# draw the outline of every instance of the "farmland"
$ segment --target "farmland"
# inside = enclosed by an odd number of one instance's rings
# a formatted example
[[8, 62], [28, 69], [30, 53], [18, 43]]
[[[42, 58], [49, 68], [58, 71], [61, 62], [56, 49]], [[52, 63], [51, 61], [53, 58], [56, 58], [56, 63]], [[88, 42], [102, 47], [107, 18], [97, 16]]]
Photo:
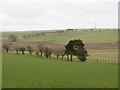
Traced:
[[118, 32], [116, 31], [96, 31], [92, 32], [88, 31], [88, 32], [83, 31], [79, 32], [81, 31], [76, 31], [72, 32], [58, 33], [46, 33], [46, 35], [45, 36], [41, 35], [37, 36], [35, 35], [29, 38], [30, 39], [25, 39], [24, 40], [23, 35], [29, 35], [39, 33], [41, 32], [4, 32], [2, 36], [3, 41], [4, 40], [8, 40], [9, 35], [13, 34], [17, 36], [18, 38], [18, 40], [29, 41], [34, 41], [45, 42], [49, 42], [62, 44], [66, 44], [66, 42], [67, 42], [71, 39], [75, 39], [75, 38], [77, 39], [78, 38], [82, 40], [86, 43], [93, 43], [91, 44], [98, 43], [116, 43], [118, 40]]
[[[118, 64], [117, 66], [118, 60], [118, 32], [116, 31], [73, 31], [75, 32], [71, 32], [57, 33], [58, 32], [50, 33], [45, 33], [45, 35], [36, 35], [36, 33], [42, 33], [40, 32], [6, 32], [2, 33], [2, 37], [0, 38], [4, 41], [2, 42], [10, 44], [10, 50], [8, 54], [4, 51], [3, 56], [3, 79], [2, 83], [4, 88], [12, 88], [10, 87], [17, 88], [21, 88], [19, 87], [28, 88], [46, 88], [44, 87], [51, 88], [102, 88], [114, 88], [118, 87]], [[53, 50], [57, 48], [62, 49], [63, 49], [65, 45], [70, 41], [68, 40], [72, 40], [75, 39], [81, 39], [85, 43], [85, 47], [88, 51], [89, 56], [87, 58], [87, 62], [78, 62], [78, 60], [74, 55], [73, 60], [73, 62], [70, 62], [66, 61], [66, 56], [63, 60], [57, 59], [56, 59], [55, 55], [52, 54], [52, 58], [47, 59], [47, 58], [33, 55], [29, 55], [28, 52], [25, 52], [25, 55], [16, 55], [15, 52], [15, 46], [25, 46], [30, 45], [34, 48], [36, 49], [38, 44], [42, 43], [44, 47], [48, 47], [53, 49]], [[12, 35], [10, 34], [16, 35], [18, 39], [17, 40], [16, 42], [10, 42], [8, 39], [9, 35]], [[23, 38], [23, 35], [32, 35], [31, 37], [27, 38]], [[97, 59], [99, 62], [98, 64], [96, 61]]]
[[[15, 42], [12, 42], [12, 43], [10, 50], [13, 51], [14, 51], [15, 46], [25, 46], [30, 45], [35, 48], [36, 48], [37, 45], [41, 43], [46, 47], [46, 46], [54, 49], [59, 48], [64, 48], [64, 47], [67, 43], [69, 40], [78, 39], [78, 38], [82, 40], [84, 41], [82, 42], [84, 42], [86, 46], [85, 46], [88, 51], [89, 51], [89, 55], [91, 55], [87, 58], [92, 59], [109, 60], [115, 60], [117, 63], [118, 57], [118, 51], [117, 53], [118, 45], [117, 46], [118, 38], [118, 32], [116, 31], [76, 31], [72, 32], [56, 33], [58, 32], [50, 33], [46, 33], [45, 36], [41, 35], [35, 35], [37, 33], [42, 33], [37, 31], [35, 33], [35, 31], [33, 32], [4, 32], [2, 36], [3, 37], [2, 40], [3, 38], [3, 43], [6, 42], [11, 43], [11, 42], [8, 41], [8, 36], [12, 34], [17, 36], [18, 38], [19, 39]], [[32, 35], [30, 34], [34, 35], [30, 37], [30, 38], [25, 39], [21, 36], [25, 35], [29, 35], [27, 34]]]

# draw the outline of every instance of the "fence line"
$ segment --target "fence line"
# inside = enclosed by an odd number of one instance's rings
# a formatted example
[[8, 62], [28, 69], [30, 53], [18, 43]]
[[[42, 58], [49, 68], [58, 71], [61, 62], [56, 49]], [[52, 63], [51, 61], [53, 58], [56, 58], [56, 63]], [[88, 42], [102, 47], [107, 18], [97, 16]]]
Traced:
[[[101, 63], [114, 64], [118, 64], [118, 60], [108, 59], [109, 60], [96, 59], [88, 59], [84, 62], [89, 63]], [[64, 57], [65, 59], [66, 61], [66, 57]], [[57, 57], [55, 56], [54, 56], [55, 58]], [[15, 52], [10, 52], [13, 53]], [[61, 58], [60, 56], [59, 59]], [[73, 61], [74, 61], [74, 60], [73, 59]]]
[[89, 59], [85, 61], [88, 63], [103, 63], [114, 64], [118, 64], [118, 62], [119, 61], [115, 60], [110, 59], [112, 60], [107, 60], [95, 59]]

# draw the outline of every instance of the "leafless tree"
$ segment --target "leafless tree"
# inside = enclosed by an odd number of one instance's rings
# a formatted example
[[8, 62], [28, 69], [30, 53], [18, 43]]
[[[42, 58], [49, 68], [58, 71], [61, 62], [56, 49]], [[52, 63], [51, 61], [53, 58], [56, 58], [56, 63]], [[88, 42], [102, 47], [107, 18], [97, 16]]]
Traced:
[[39, 44], [41, 45], [38, 45], [38, 49], [40, 53], [41, 58], [44, 52], [44, 49], [43, 44]]
[[34, 51], [32, 47], [31, 46], [27, 46], [26, 50], [30, 53], [31, 56]]
[[45, 57], [50, 58], [51, 58], [52, 51], [53, 50], [47, 47], [45, 47], [44, 53]]
[[8, 54], [9, 49], [10, 49], [9, 45], [6, 43], [5, 42], [2, 46], [4, 50], [5, 49]]

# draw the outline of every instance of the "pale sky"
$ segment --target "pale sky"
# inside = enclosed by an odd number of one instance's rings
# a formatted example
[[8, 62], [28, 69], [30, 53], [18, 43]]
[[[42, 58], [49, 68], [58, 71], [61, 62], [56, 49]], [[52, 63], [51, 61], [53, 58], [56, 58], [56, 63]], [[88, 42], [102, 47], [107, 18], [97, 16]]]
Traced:
[[74, 28], [94, 28], [95, 26], [95, 20], [96, 22], [96, 27], [101, 28], [117, 28], [118, 26], [118, 1], [120, 0], [0, 0], [0, 31], [14, 31], [41, 30], [61, 29]]

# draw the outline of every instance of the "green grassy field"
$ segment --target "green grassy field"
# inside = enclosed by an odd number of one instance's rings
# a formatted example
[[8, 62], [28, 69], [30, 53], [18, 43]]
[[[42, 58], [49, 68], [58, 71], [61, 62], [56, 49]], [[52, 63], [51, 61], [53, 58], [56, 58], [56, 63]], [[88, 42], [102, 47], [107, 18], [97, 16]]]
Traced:
[[[25, 40], [25, 39], [21, 36], [30, 34], [30, 32], [4, 32], [2, 36], [3, 41], [4, 40], [7, 40], [9, 36], [9, 35], [13, 34], [17, 36], [18, 38], [18, 40], [31, 41], [35, 41], [50, 42], [57, 43], [66, 44], [66, 42], [67, 42], [71, 39], [78, 39], [78, 38], [82, 40], [86, 43], [93, 43], [91, 44], [96, 43], [114, 43], [118, 42], [118, 32], [116, 31], [98, 31], [100, 32], [96, 31], [92, 32], [88, 31], [89, 32], [83, 31], [73, 31], [75, 32], [71, 32], [59, 33], [61, 34], [57, 33], [46, 33], [46, 35], [44, 36], [40, 35], [42, 36], [33, 36], [30, 38]], [[36, 32], [31, 33], [33, 34]]]
[[57, 87], [58, 88], [117, 88], [118, 86], [118, 68], [117, 64], [101, 64], [91, 63], [73, 62], [68, 62], [64, 60], [63, 61], [59, 60], [57, 60], [54, 58], [49, 59], [37, 57], [36, 56], [24, 55], [7, 54], [3, 54], [3, 78], [2, 85], [3, 83], [3, 88], [21, 88], [19, 87], [26, 88], [45, 88], [43, 87], [53, 88]]
[[116, 50], [109, 50], [111, 51], [105, 50], [101, 50], [99, 51], [88, 51], [89, 53], [88, 59], [91, 59], [89, 60], [93, 59], [94, 61], [94, 59], [103, 60], [111, 60], [118, 61], [118, 51]]

